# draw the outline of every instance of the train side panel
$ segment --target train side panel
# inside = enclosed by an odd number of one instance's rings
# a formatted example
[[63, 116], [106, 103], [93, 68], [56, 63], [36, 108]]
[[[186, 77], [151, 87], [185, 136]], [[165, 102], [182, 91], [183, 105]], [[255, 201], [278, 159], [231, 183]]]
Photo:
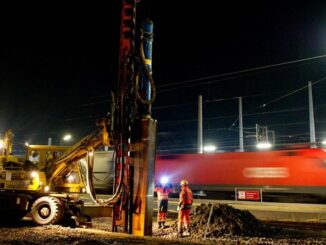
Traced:
[[226, 189], [233, 190], [240, 187], [253, 188], [261, 188], [275, 191], [280, 190], [291, 192], [295, 191], [300, 192], [308, 192], [326, 195], [326, 153], [320, 149], [306, 149], [302, 150], [280, 151], [258, 152], [232, 153], [206, 154], [189, 154], [161, 155], [157, 157], [155, 176], [157, 181], [163, 176], [167, 176], [172, 184], [177, 185], [183, 179], [187, 179], [191, 184], [194, 189], [203, 190], [217, 190]]

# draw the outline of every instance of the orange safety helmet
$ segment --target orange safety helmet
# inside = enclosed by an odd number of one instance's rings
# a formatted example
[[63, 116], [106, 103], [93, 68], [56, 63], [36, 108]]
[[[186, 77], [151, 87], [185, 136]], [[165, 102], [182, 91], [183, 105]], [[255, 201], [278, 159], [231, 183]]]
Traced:
[[182, 180], [180, 183], [181, 186], [188, 185], [189, 185], [188, 181], [186, 180]]

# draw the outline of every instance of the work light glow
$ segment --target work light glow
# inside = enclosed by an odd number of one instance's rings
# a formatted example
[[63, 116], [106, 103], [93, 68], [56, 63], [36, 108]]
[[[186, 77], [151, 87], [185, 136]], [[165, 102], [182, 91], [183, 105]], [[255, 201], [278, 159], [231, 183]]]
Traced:
[[36, 171], [32, 171], [30, 175], [32, 179], [33, 178], [34, 178], [38, 176], [38, 173]]
[[204, 152], [212, 152], [216, 151], [217, 147], [214, 145], [206, 145], [208, 146], [204, 146], [204, 149], [203, 147]]
[[271, 143], [267, 142], [260, 142], [262, 143], [258, 143], [256, 147], [261, 150], [266, 149], [270, 149], [272, 147]]
[[162, 178], [161, 176], [160, 183], [164, 185], [168, 183], [169, 180], [168, 177], [164, 176]]

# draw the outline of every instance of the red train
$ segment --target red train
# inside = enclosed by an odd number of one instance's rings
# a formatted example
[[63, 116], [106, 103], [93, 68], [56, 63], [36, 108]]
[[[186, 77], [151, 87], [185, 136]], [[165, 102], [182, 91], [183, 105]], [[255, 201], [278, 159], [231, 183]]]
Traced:
[[215, 198], [253, 200], [275, 201], [286, 202], [301, 202], [326, 203], [326, 154], [325, 150], [317, 148], [314, 149], [308, 148], [306, 149], [299, 149], [259, 152], [229, 153], [199, 154], [184, 154], [158, 155], [156, 160], [155, 173], [155, 181], [158, 183], [163, 176], [167, 177], [172, 185], [177, 188], [179, 183], [183, 179], [187, 179], [195, 195]]

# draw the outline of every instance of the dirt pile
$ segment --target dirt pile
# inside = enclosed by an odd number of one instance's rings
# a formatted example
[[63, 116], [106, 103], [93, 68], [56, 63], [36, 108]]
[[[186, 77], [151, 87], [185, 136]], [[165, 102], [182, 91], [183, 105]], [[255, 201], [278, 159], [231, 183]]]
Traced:
[[[261, 236], [265, 235], [266, 231], [265, 226], [258, 221], [250, 212], [236, 209], [228, 205], [224, 204], [214, 204], [212, 209], [212, 204], [204, 205], [206, 204], [202, 204], [196, 208], [191, 216], [191, 237], [201, 239], [199, 238], [204, 238], [206, 233], [206, 238], [214, 238], [222, 236]], [[175, 231], [177, 228], [177, 222], [171, 226]]]

